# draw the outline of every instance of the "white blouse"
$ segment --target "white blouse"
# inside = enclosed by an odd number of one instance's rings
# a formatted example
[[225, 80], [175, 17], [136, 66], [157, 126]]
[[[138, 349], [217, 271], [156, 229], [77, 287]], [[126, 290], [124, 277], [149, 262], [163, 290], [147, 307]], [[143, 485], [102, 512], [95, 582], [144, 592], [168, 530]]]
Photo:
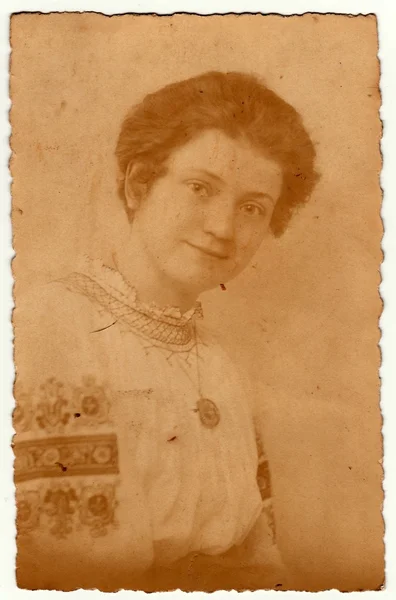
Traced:
[[247, 543], [255, 529], [261, 533], [246, 549], [245, 564], [268, 564], [280, 562], [274, 540], [268, 463], [258, 446], [253, 411], [231, 360], [204, 331], [200, 304], [182, 316], [175, 308], [161, 309], [139, 303], [135, 291], [118, 273], [96, 261], [86, 261], [64, 280], [37, 289], [32, 298], [15, 309], [17, 367], [15, 425], [15, 474], [18, 508], [18, 534], [30, 542], [39, 568], [39, 552], [83, 565], [86, 561], [125, 574], [168, 565], [193, 554], [216, 556]]

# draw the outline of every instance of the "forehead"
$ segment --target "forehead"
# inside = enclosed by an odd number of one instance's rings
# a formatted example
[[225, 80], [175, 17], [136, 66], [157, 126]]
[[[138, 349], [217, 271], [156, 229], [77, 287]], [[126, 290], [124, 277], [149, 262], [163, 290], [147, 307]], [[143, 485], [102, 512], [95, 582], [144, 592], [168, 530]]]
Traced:
[[248, 141], [242, 138], [233, 139], [221, 131], [217, 130], [208, 130], [203, 132], [184, 145], [174, 150], [168, 162], [168, 168], [181, 173], [192, 170], [204, 170], [212, 172], [226, 181], [242, 184], [255, 184], [259, 187], [276, 182], [283, 177], [280, 165], [274, 160], [265, 156]]

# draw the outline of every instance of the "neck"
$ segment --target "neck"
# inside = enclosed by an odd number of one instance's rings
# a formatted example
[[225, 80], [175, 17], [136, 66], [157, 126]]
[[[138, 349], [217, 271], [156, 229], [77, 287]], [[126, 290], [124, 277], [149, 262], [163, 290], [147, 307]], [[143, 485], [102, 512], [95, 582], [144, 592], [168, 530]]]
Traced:
[[149, 303], [153, 302], [159, 307], [172, 306], [180, 309], [182, 314], [186, 312], [194, 306], [198, 295], [192, 291], [184, 289], [174, 281], [168, 278], [164, 273], [157, 269], [145, 247], [139, 240], [139, 236], [134, 234], [131, 238], [127, 248], [119, 251], [113, 254], [113, 259], [114, 265], [128, 282], [131, 285], [137, 290], [138, 298], [141, 302]]

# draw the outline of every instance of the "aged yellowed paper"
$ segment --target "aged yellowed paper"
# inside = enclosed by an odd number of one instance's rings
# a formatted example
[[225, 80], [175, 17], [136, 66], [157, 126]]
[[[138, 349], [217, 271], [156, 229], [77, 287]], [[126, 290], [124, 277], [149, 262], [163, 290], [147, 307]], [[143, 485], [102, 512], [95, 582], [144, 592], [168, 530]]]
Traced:
[[14, 441], [18, 539], [17, 580], [21, 588], [71, 590], [79, 588], [165, 590], [271, 589], [344, 590], [379, 589], [384, 579], [381, 411], [379, 407], [379, 270], [381, 262], [380, 109], [377, 21], [374, 16], [314, 15], [140, 16], [61, 13], [14, 15], [11, 22], [12, 176], [15, 296], [15, 381]]

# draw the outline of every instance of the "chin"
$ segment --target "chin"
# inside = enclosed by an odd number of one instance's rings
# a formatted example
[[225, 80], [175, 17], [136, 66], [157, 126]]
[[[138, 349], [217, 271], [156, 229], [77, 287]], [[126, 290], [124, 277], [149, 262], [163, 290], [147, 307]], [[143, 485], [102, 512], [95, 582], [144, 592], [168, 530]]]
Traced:
[[223, 279], [220, 274], [219, 277], [215, 279], [213, 274], [201, 269], [195, 268], [191, 268], [188, 272], [184, 271], [183, 273], [173, 273], [170, 278], [179, 289], [183, 289], [190, 294], [194, 294], [198, 297], [200, 294], [219, 287], [221, 283], [225, 283], [229, 278]]
[[219, 275], [215, 280], [211, 273], [211, 277], [206, 279], [202, 277], [198, 279], [200, 286], [200, 293], [207, 292], [219, 288], [222, 283], [224, 285], [233, 279], [234, 275], [227, 274], [223, 274], [219, 273]]

